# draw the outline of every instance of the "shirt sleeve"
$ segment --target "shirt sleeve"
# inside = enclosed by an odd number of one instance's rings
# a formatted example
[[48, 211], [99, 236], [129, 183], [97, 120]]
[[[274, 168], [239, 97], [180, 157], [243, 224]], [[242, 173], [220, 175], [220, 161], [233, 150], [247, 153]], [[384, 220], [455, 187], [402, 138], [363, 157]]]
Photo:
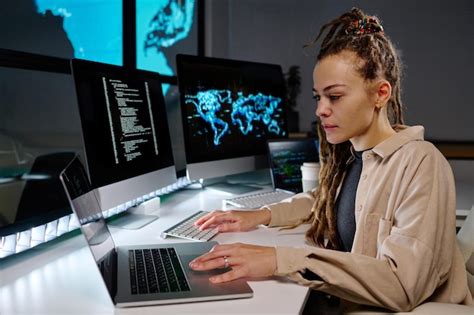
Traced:
[[314, 200], [313, 192], [306, 192], [304, 193], [297, 194], [292, 197], [279, 202], [262, 207], [263, 209], [267, 209], [271, 211], [271, 220], [268, 226], [272, 227], [290, 225], [297, 223], [306, 218], [311, 214], [311, 210], [315, 199]]
[[[390, 231], [378, 247], [376, 257], [336, 251], [313, 247], [299, 248], [277, 247], [277, 275], [284, 275], [303, 285], [338, 296], [351, 302], [387, 308], [397, 311], [409, 311], [432, 295], [435, 290], [447, 280], [454, 258], [458, 253], [455, 238], [455, 203], [454, 182], [451, 170], [448, 163], [440, 153], [425, 155], [410, 163], [410, 168], [405, 169], [404, 182], [396, 190], [398, 204], [394, 208]], [[303, 277], [307, 270], [315, 274], [322, 280], [310, 280]], [[462, 290], [458, 290], [458, 296], [452, 296], [452, 303], [459, 303], [463, 301]]]

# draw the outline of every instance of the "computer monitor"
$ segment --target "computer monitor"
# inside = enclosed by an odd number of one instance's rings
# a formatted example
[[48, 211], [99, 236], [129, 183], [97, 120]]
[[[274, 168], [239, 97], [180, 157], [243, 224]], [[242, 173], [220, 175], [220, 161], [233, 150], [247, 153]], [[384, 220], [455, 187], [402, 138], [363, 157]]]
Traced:
[[319, 162], [319, 140], [316, 138], [291, 138], [289, 139], [269, 140], [268, 143], [269, 158], [272, 180], [274, 188], [290, 191], [296, 193], [303, 192], [301, 166], [306, 162]]
[[103, 211], [134, 201], [176, 181], [176, 171], [174, 166], [172, 149], [165, 106], [159, 74], [155, 73], [77, 59], [73, 59], [71, 63], [77, 94], [87, 166], [91, 182], [97, 193], [97, 198]]
[[266, 143], [267, 139], [288, 138], [285, 104], [285, 85], [281, 67], [279, 65], [186, 55], [179, 54], [177, 58], [177, 68], [181, 105], [186, 157], [186, 169], [188, 178], [193, 180], [213, 178], [253, 171], [268, 166]]

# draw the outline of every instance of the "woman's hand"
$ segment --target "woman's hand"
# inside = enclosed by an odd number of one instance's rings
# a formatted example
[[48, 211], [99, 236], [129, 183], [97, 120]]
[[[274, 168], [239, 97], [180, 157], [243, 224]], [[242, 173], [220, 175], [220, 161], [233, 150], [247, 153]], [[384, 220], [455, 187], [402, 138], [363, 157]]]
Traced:
[[233, 267], [230, 271], [210, 278], [211, 282], [216, 283], [225, 282], [244, 277], [260, 277], [273, 275], [276, 269], [276, 251], [274, 247], [269, 247], [245, 244], [239, 243], [234, 244], [222, 245], [215, 245], [211, 251], [191, 261], [189, 265], [194, 270], [201, 271], [222, 268]]
[[271, 218], [271, 214], [269, 210], [263, 209], [262, 210], [246, 211], [240, 211], [236, 210], [226, 211], [216, 210], [204, 216], [195, 222], [194, 225], [198, 226], [201, 230], [217, 227], [218, 232], [233, 232], [248, 231], [261, 224], [268, 224]]

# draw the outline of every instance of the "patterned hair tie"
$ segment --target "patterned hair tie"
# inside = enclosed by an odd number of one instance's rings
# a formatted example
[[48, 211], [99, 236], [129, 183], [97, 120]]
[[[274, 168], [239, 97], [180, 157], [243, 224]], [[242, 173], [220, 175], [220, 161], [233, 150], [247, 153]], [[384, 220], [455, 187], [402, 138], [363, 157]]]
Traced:
[[345, 33], [348, 35], [355, 35], [353, 36], [360, 35], [378, 33], [383, 33], [383, 28], [377, 18], [372, 16], [365, 16], [364, 18], [352, 21], [350, 25], [346, 28]]

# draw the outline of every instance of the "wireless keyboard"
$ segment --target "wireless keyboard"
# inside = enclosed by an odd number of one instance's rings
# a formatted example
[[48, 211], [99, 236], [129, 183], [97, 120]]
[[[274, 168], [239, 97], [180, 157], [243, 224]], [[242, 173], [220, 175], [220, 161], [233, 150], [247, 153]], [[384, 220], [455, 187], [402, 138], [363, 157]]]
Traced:
[[248, 209], [258, 208], [262, 207], [262, 206], [277, 202], [290, 197], [295, 194], [292, 192], [281, 190], [275, 190], [273, 191], [252, 194], [248, 195], [233, 197], [234, 198], [225, 199], [224, 202], [230, 205], [241, 208], [250, 208]]
[[205, 215], [209, 213], [205, 211], [199, 211], [194, 214], [183, 220], [178, 223], [170, 228], [161, 233], [161, 237], [165, 238], [169, 236], [181, 238], [190, 240], [203, 241], [208, 241], [218, 233], [217, 229], [208, 229], [201, 231], [198, 227], [194, 226], [194, 222]]

